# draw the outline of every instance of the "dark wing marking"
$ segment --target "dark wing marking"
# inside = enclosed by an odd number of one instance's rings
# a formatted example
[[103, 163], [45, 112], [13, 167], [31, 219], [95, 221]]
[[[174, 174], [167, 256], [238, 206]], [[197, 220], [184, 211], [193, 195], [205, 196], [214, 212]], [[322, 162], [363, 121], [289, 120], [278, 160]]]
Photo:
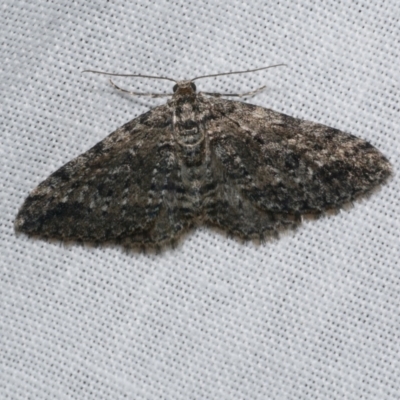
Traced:
[[65, 165], [38, 186], [28, 197], [18, 213], [15, 223], [15, 230], [42, 237], [87, 242], [100, 242], [104, 241], [117, 242], [127, 246], [159, 244], [170, 242], [189, 224], [174, 216], [169, 210], [180, 185], [178, 168], [174, 153], [174, 144], [171, 140], [171, 114], [165, 106], [161, 106], [127, 123], [91, 149]]
[[213, 194], [212, 200], [206, 203], [203, 209], [205, 222], [211, 226], [215, 226], [228, 233], [231, 236], [238, 236], [246, 240], [254, 239], [263, 240], [269, 237], [277, 237], [279, 231], [286, 229], [295, 229], [300, 223], [300, 219], [292, 215], [284, 214], [280, 214], [263, 210], [251, 203], [251, 201], [241, 195], [240, 189], [229, 183], [221, 183], [217, 184]]
[[213, 121], [211, 130], [216, 132], [210, 137], [210, 147], [212, 152], [222, 165], [232, 185], [236, 186], [242, 195], [259, 209], [276, 213], [287, 213], [295, 215], [321, 212], [330, 209], [335, 209], [369, 192], [388, 178], [392, 170], [387, 159], [375, 148], [364, 140], [323, 125], [298, 119], [267, 109], [244, 103], [222, 100], [215, 101], [212, 111], [221, 113], [221, 121]]
[[286, 229], [294, 229], [299, 225], [300, 220], [297, 216], [285, 214], [280, 214], [260, 208], [244, 195], [240, 186], [232, 175], [232, 171], [230, 171], [224, 156], [229, 157], [223, 148], [218, 147], [219, 137], [224, 134], [221, 132], [215, 134], [214, 138], [210, 142], [210, 163], [209, 170], [212, 175], [212, 184], [210, 184], [207, 192], [203, 201], [203, 216], [205, 222], [209, 225], [218, 227], [222, 230], [227, 231], [230, 236], [238, 236], [246, 240], [252, 239], [263, 240], [269, 237], [277, 237], [279, 231]]

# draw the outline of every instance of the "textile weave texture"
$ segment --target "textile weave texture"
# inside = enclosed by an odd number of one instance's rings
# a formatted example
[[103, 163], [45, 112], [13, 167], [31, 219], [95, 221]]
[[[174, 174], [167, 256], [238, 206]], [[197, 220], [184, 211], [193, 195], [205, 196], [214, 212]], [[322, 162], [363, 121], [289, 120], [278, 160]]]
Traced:
[[[400, 237], [399, 168], [400, 164], [399, 75], [400, 4], [395, 0], [354, 2], [318, 1], [197, 1], [69, 2], [4, 0], [0, 15], [2, 44], [1, 180], [0, 267], [0, 399], [13, 399], [355, 399], [396, 399], [400, 390]], [[260, 67], [284, 62], [287, 66], [245, 75], [234, 75], [195, 81], [199, 92], [242, 93], [267, 84], [266, 90], [244, 101], [303, 119], [328, 125], [367, 140], [389, 159], [395, 172], [391, 180], [371, 197], [334, 216], [304, 222], [298, 230], [264, 244], [244, 243], [207, 228], [194, 229], [177, 247], [158, 254], [129, 253], [120, 248], [69, 246], [14, 235], [13, 221], [27, 194], [58, 168], [96, 144], [121, 125], [167, 100], [130, 96], [114, 90], [106, 77], [81, 73], [84, 69], [166, 76], [177, 79]], [[138, 92], [172, 93], [171, 81], [115, 78], [117, 85]]]

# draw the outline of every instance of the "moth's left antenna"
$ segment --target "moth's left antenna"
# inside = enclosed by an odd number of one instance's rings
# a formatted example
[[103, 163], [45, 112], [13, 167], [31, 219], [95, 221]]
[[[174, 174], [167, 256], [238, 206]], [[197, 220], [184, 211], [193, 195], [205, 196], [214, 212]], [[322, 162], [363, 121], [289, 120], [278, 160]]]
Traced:
[[[162, 76], [152, 76], [137, 74], [122, 74], [110, 73], [101, 71], [89, 70], [84, 70], [83, 73], [92, 73], [106, 75], [110, 76], [129, 77], [136, 77], [154, 79], [158, 79], [171, 81], [177, 83], [177, 81], [171, 78]], [[122, 92], [138, 96], [147, 96], [155, 98], [160, 97], [168, 97], [172, 95], [172, 94], [151, 93], [133, 92], [122, 88], [118, 86], [110, 79], [109, 81], [113, 87]]]
[[110, 73], [101, 71], [91, 70], [85, 70], [81, 72], [84, 73], [92, 73], [106, 75], [110, 76], [129, 77], [137, 77], [144, 78], [157, 79], [168, 80], [177, 83], [177, 81], [171, 78], [162, 76], [152, 76], [137, 74], [124, 74]]

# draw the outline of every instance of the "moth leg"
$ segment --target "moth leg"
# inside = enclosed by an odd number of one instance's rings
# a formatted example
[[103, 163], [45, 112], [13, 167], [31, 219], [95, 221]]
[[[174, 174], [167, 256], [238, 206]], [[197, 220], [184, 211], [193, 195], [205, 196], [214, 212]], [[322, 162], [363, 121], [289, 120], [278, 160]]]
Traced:
[[141, 96], [148, 96], [153, 98], [164, 97], [169, 97], [172, 95], [170, 94], [166, 94], [148, 93], [132, 92], [122, 88], [118, 86], [110, 79], [109, 81], [114, 88], [122, 92], [127, 93], [132, 95]]
[[201, 93], [209, 96], [218, 97], [224, 96], [225, 97], [240, 97], [253, 96], [262, 91], [266, 88], [266, 86], [262, 86], [252, 91], [244, 93], [238, 94], [229, 93], [225, 94], [209, 92], [201, 92]]

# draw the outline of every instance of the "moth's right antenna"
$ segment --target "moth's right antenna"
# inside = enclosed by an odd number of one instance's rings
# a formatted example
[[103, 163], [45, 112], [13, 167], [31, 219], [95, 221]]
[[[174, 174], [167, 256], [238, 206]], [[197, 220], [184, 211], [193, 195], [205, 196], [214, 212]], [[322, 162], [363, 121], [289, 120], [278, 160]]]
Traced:
[[[201, 92], [204, 94], [215, 97], [222, 97], [220, 96], [229, 97], [244, 97], [253, 96], [266, 88], [266, 86], [261, 87], [249, 92], [239, 94], [235, 93], [226, 93], [220, 94], [222, 93], [206, 92]], [[253, 72], [281, 66], [286, 66], [286, 64], [276, 64], [278, 65], [274, 65], [255, 69], [251, 70], [237, 71], [207, 75], [197, 77], [191, 80], [193, 81], [197, 79], [227, 75], [238, 74]]]
[[190, 80], [193, 81], [199, 79], [211, 77], [215, 77], [220, 76], [238, 74], [254, 72], [271, 68], [282, 66], [286, 66], [286, 64], [278, 64], [276, 65], [275, 65], [259, 68], [251, 70], [237, 71], [222, 73], [213, 74], [200, 76], [196, 77]]

